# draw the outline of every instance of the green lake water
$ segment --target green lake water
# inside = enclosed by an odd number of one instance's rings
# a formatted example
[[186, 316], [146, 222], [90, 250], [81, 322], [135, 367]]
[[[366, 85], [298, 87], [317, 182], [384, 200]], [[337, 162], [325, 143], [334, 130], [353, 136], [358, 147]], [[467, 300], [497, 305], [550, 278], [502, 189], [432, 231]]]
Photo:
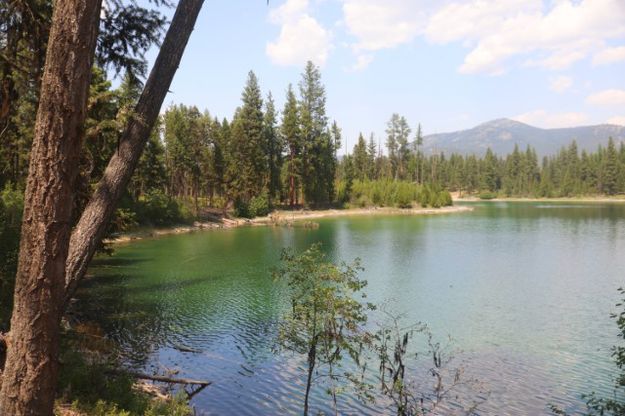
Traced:
[[[483, 401], [477, 413], [485, 415], [522, 415], [549, 414], [548, 404], [558, 405], [574, 414], [584, 409], [580, 394], [594, 390], [609, 394], [615, 368], [610, 357], [610, 346], [617, 342], [617, 328], [609, 316], [618, 300], [617, 288], [625, 284], [625, 204], [517, 203], [472, 203], [473, 212], [432, 216], [381, 216], [323, 219], [318, 229], [256, 227], [214, 230], [145, 240], [115, 247], [115, 255], [96, 259], [90, 272], [97, 277], [86, 282], [80, 293], [80, 311], [103, 327], [106, 335], [117, 342], [128, 365], [147, 371], [179, 370], [179, 376], [212, 380], [212, 384], [192, 401], [200, 415], [258, 415], [299, 414], [303, 396], [304, 362], [290, 355], [274, 352], [275, 323], [285, 306], [284, 289], [272, 281], [271, 270], [277, 263], [283, 246], [301, 250], [319, 241], [332, 260], [361, 258], [370, 302], [387, 303], [387, 308], [406, 315], [406, 322], [426, 322], [437, 340], [446, 344], [456, 357], [449, 367], [463, 366], [465, 380], [478, 379], [468, 388], [460, 388], [444, 412], [452, 413], [471, 400]], [[389, 414], [383, 403], [363, 404], [347, 393], [340, 401], [341, 414]], [[313, 409], [331, 412], [330, 402], [321, 388], [313, 393]], [[427, 387], [432, 381], [423, 368], [415, 373], [415, 382]], [[180, 352], [179, 347], [193, 348], [196, 352]]]

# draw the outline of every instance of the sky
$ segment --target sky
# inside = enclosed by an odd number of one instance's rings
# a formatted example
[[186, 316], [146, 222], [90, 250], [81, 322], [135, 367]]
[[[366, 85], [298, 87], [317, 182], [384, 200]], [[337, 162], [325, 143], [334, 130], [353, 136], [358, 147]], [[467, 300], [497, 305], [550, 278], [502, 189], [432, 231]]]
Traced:
[[[383, 140], [386, 123], [394, 112], [405, 116], [415, 131], [420, 122], [425, 135], [468, 128], [493, 119], [507, 117], [539, 127], [550, 128], [607, 123], [625, 125], [625, 0], [269, 0], [206, 0], [162, 110], [172, 104], [195, 105], [219, 118], [232, 117], [249, 71], [254, 70], [265, 95], [271, 90], [278, 108], [282, 108], [288, 84], [298, 85], [305, 62], [311, 60], [320, 67], [327, 97], [327, 113], [343, 130], [344, 148], [351, 149], [360, 132]], [[155, 48], [146, 55], [151, 62], [157, 54]]]

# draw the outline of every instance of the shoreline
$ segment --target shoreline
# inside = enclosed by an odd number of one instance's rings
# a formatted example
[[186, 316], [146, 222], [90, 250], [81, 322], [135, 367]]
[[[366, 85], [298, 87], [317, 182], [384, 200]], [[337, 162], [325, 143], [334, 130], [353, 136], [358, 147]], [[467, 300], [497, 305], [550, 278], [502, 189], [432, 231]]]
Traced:
[[250, 219], [237, 218], [233, 219], [224, 217], [216, 218], [211, 221], [196, 221], [190, 225], [181, 225], [168, 227], [140, 229], [132, 232], [124, 233], [112, 238], [104, 239], [105, 244], [116, 244], [125, 243], [168, 235], [188, 233], [216, 229], [225, 229], [249, 226], [274, 226], [315, 228], [319, 225], [306, 220], [341, 217], [358, 216], [393, 215], [438, 215], [473, 211], [473, 208], [465, 206], [449, 206], [438, 208], [416, 208], [404, 209], [384, 207], [343, 209], [305, 210], [292, 211], [284, 210], [274, 211], [267, 216]]
[[525, 197], [499, 197], [491, 199], [481, 199], [476, 196], [471, 196], [467, 197], [457, 197], [452, 200], [455, 202], [549, 202], [592, 203], [625, 203], [625, 197], [620, 196], [618, 197], [610, 197], [600, 196], [594, 197], [590, 196], [586, 197], [553, 197], [547, 198]]

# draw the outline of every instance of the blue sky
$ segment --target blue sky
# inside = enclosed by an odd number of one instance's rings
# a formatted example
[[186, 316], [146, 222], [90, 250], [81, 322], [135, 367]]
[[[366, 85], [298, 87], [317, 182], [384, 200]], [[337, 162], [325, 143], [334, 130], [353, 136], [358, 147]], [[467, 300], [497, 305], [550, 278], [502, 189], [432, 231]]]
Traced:
[[[404, 115], [413, 127], [421, 122], [425, 134], [464, 129], [495, 118], [508, 117], [541, 127], [560, 127], [605, 123], [625, 124], [625, 0], [280, 0], [271, 0], [268, 6], [264, 0], [207, 0], [164, 105], [164, 109], [173, 103], [183, 103], [209, 110], [214, 116], [230, 118], [240, 102], [240, 95], [249, 69], [257, 74], [264, 92], [272, 91], [279, 109], [283, 104], [288, 83], [297, 84], [305, 61], [310, 59], [320, 66], [327, 94], [327, 114], [343, 128], [345, 146], [351, 149], [359, 132], [383, 139], [386, 122], [394, 112]], [[148, 58], [153, 59], [157, 51], [150, 51]]]

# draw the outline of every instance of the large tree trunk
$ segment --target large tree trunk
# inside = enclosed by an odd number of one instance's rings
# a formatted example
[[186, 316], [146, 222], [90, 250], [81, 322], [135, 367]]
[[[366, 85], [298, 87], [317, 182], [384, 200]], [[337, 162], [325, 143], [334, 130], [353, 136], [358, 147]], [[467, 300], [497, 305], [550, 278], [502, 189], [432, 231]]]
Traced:
[[123, 133], [118, 150], [111, 159], [104, 173], [71, 236], [70, 248], [66, 266], [66, 287], [65, 300], [68, 301], [74, 293], [80, 280], [84, 276], [88, 265], [95, 252], [98, 242], [102, 239], [123, 191], [131, 177], [157, 118], [161, 107], [178, 66], [204, 0], [180, 0], [155, 63], [134, 111], [134, 116]]
[[101, 5], [101, 0], [65, 0], [56, 2], [53, 17], [36, 123], [27, 184], [13, 310], [7, 355], [0, 394], [0, 414], [15, 416], [46, 416], [52, 414], [58, 368], [59, 330], [64, 294], [65, 266], [70, 235], [70, 224], [73, 201], [73, 184], [77, 174], [80, 149]]

